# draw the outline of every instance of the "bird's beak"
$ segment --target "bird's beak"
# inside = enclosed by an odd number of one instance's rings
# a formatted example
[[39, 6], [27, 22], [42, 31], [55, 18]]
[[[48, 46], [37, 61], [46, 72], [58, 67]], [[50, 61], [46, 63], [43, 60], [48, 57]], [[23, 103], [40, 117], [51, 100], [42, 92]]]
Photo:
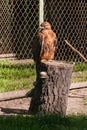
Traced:
[[39, 29], [44, 29], [44, 27], [40, 26]]

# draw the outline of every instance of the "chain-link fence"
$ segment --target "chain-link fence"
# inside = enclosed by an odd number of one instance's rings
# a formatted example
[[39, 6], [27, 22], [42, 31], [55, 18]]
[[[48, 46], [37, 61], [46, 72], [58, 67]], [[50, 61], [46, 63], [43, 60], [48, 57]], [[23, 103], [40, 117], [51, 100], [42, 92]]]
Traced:
[[64, 42], [65, 38], [66, 39], [78, 50], [87, 58], [87, 38], [86, 31], [87, 13], [87, 2], [84, 0], [73, 0], [75, 1], [66, 0], [60, 1], [62, 0], [53, 0], [47, 1], [45, 0], [45, 16], [45, 20], [49, 21], [52, 25], [54, 30], [56, 33], [58, 37], [58, 41], [57, 54], [56, 59], [63, 60], [82, 61], [78, 54], [74, 53]]
[[30, 58], [32, 57], [31, 48], [31, 44], [34, 37], [36, 33], [39, 23], [39, 4], [38, 0], [30, 0], [32, 1], [26, 0], [1, 0], [1, 25], [0, 34], [1, 32], [0, 40], [1, 48], [0, 52], [1, 54], [5, 53], [15, 53], [18, 59], [26, 58]]
[[[1, 60], [0, 63], [0, 77], [2, 84], [3, 87], [7, 86], [6, 83], [6, 72], [3, 68], [8, 69], [7, 71], [9, 74], [11, 73], [10, 77], [8, 75], [8, 78], [12, 77], [14, 78], [14, 72], [18, 71], [16, 74], [17, 76], [19, 73], [20, 68], [22, 72], [24, 70], [22, 69], [27, 69], [22, 73], [28, 72], [27, 68], [33, 73], [29, 74], [29, 72], [26, 77], [27, 77], [28, 81], [27, 86], [29, 86], [30, 82], [34, 80], [35, 76], [35, 72], [33, 64], [30, 59], [32, 59], [32, 50], [31, 48], [33, 39], [37, 33], [40, 21], [40, 17], [45, 20], [51, 23], [53, 29], [56, 33], [58, 38], [58, 42], [56, 52], [55, 59], [58, 60], [63, 60], [76, 62], [81, 63], [74, 69], [79, 72], [75, 74], [75, 82], [82, 81], [87, 81], [87, 67], [82, 58], [70, 48], [68, 47], [64, 41], [65, 39], [67, 40], [78, 50], [87, 58], [87, 38], [86, 33], [87, 15], [86, 17], [87, 11], [87, 2], [84, 0], [76, 0], [72, 1], [68, 0], [47, 0], [42, 0], [43, 2], [44, 8], [45, 9], [41, 10], [40, 9], [42, 5], [40, 5], [40, 0], [1, 0], [0, 3], [0, 59], [2, 59], [4, 59], [4, 62]], [[25, 86], [26, 83], [22, 82], [21, 80], [25, 79], [23, 74], [20, 75], [23, 75], [22, 79], [20, 80], [20, 86]], [[20, 79], [19, 77], [15, 76], [14, 84]], [[81, 80], [76, 80], [77, 75], [80, 75]], [[6, 59], [15, 59], [10, 61], [5, 60]], [[44, 14], [44, 16], [40, 16], [40, 14]], [[43, 11], [43, 13], [41, 12], [39, 11]], [[17, 66], [17, 70], [15, 70], [16, 68]], [[11, 71], [12, 68], [12, 73]], [[29, 78], [32, 77], [34, 78]]]

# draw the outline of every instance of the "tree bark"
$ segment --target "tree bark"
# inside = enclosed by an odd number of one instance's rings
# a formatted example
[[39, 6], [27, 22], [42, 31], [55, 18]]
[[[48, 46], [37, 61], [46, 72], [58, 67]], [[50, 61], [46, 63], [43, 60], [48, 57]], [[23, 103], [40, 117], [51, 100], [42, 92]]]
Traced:
[[45, 72], [45, 73], [44, 77], [43, 75], [40, 76], [39, 81], [35, 87], [34, 92], [34, 94], [32, 98], [29, 111], [33, 113], [52, 113], [50, 114], [56, 113], [54, 114], [58, 113], [64, 115], [66, 114], [67, 104], [68, 94], [71, 81], [72, 72], [73, 66], [72, 64], [62, 62], [54, 61], [50, 62], [48, 61], [46, 62], [41, 62], [41, 64], [39, 66], [38, 70], [40, 74], [38, 75], [42, 74], [44, 74], [40, 72]]

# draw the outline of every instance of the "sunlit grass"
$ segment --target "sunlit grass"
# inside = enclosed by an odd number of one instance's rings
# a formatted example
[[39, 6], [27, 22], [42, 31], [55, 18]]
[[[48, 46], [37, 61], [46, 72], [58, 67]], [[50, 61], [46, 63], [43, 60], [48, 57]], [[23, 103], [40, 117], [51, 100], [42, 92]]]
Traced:
[[87, 81], [87, 70], [83, 71], [81, 71], [73, 72], [72, 77], [72, 82], [83, 82]]
[[0, 92], [10, 91], [22, 89], [27, 89], [28, 87], [28, 89], [33, 87], [33, 83], [35, 79], [35, 69], [34, 64], [23, 65], [19, 64], [21, 65], [10, 64], [10, 63], [5, 61], [5, 62], [2, 63], [1, 61], [0, 66]]
[[[0, 92], [4, 92], [17, 90], [24, 89], [28, 89], [33, 87], [33, 82], [35, 81], [36, 77], [36, 75], [35, 66], [33, 62], [29, 62], [29, 63], [25, 61], [24, 63], [24, 60], [22, 64], [21, 60], [19, 63], [19, 61], [15, 62], [14, 60], [14, 62], [6, 61], [0, 61]], [[80, 64], [76, 64], [73, 69], [72, 80], [72, 82], [80, 82], [87, 81], [87, 64], [83, 63], [83, 65], [81, 62]]]
[[75, 64], [74, 68], [74, 72], [83, 71], [87, 71], [87, 63], [78, 63], [76, 64]]
[[87, 81], [87, 64], [85, 63], [79, 63], [75, 65], [73, 69], [72, 80], [72, 82], [82, 82]]
[[84, 104], [87, 105], [87, 97], [85, 98], [84, 99]]

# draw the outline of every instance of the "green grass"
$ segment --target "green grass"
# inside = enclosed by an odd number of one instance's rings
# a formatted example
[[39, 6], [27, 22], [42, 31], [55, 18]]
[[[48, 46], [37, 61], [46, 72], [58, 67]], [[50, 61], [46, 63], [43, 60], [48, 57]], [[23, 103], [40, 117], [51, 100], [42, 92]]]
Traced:
[[63, 117], [58, 115], [39, 115], [37, 116], [13, 116], [5, 117], [7, 116], [0, 117], [0, 130], [87, 130], [87, 116], [67, 116]]
[[[35, 81], [36, 77], [35, 67], [34, 63], [30, 62], [23, 61], [23, 64], [20, 60], [20, 63], [18, 60], [16, 64], [15, 60], [14, 62], [6, 61], [0, 61], [0, 92], [4, 92], [17, 90], [28, 89], [33, 87], [33, 82]], [[83, 64], [81, 63], [79, 64], [77, 64], [74, 66], [72, 78], [72, 82], [76, 82], [87, 81], [87, 64], [83, 63]], [[25, 62], [27, 63], [24, 63]]]
[[74, 67], [74, 72], [83, 71], [87, 71], [87, 64], [85, 63], [77, 63]]
[[87, 105], [87, 98], [84, 98], [84, 104]]
[[0, 62], [0, 92], [12, 91], [14, 90], [25, 89], [33, 87], [33, 82], [35, 79], [35, 69], [34, 64], [29, 64], [25, 65], [19, 64], [11, 64], [11, 63], [7, 61], [2, 61], [4, 62]]
[[87, 70], [83, 71], [81, 71], [73, 72], [72, 77], [72, 82], [83, 82], [87, 81]]
[[80, 82], [87, 81], [87, 64], [83, 63], [78, 63], [80, 64], [76, 64], [73, 69], [72, 80], [72, 82]]

